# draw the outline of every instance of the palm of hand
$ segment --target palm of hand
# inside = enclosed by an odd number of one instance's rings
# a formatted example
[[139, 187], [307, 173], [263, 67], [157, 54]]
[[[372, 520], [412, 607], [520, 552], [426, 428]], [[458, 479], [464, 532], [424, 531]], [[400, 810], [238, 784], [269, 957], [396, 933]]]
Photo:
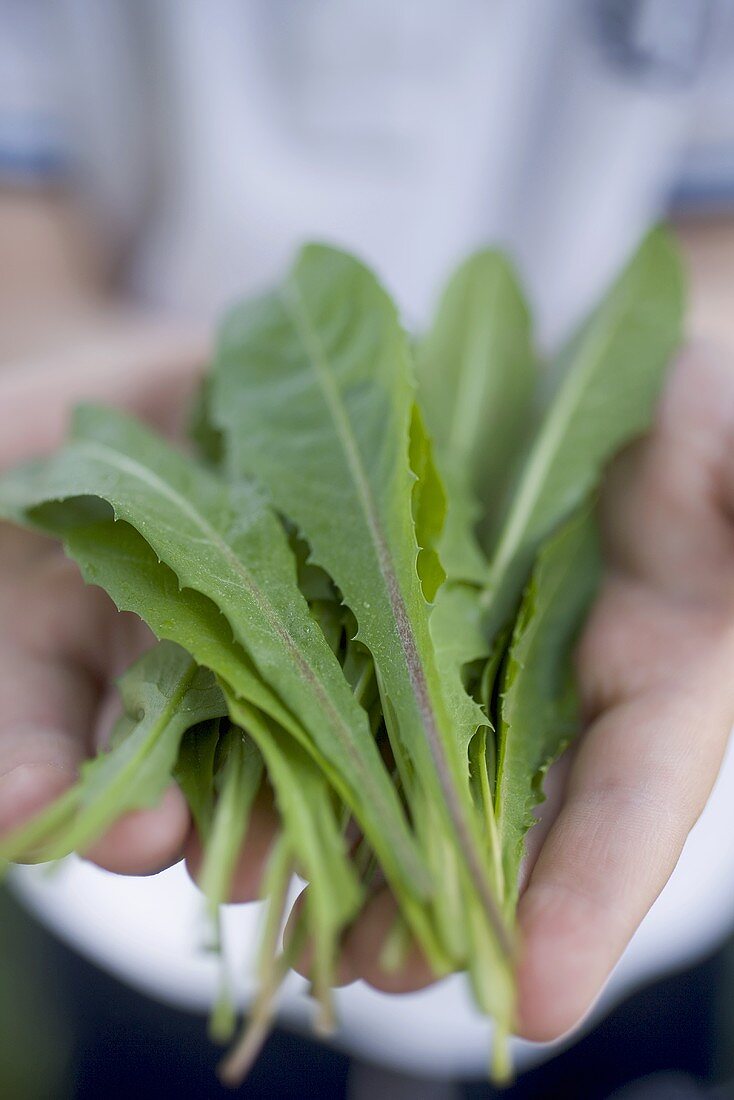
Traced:
[[[682, 360], [673, 377], [653, 435], [618, 460], [607, 481], [602, 505], [608, 574], [579, 648], [579, 676], [590, 724], [572, 764], [561, 808], [543, 843], [519, 907], [524, 946], [520, 976], [522, 1032], [535, 1039], [552, 1038], [572, 1026], [585, 1011], [675, 865], [688, 832], [703, 807], [716, 776], [734, 714], [734, 412], [734, 375], [707, 356]], [[13, 826], [65, 788], [109, 721], [110, 683], [150, 641], [150, 635], [133, 616], [118, 614], [99, 590], [86, 588], [59, 550], [32, 535], [0, 529], [0, 832]], [[172, 787], [156, 809], [137, 812], [118, 822], [88, 855], [108, 869], [131, 874], [149, 873], [178, 860], [185, 850], [195, 867], [199, 853], [182, 795]], [[379, 945], [391, 922], [391, 899], [381, 893], [370, 904], [344, 945], [343, 979], [362, 976], [385, 989], [414, 989], [430, 980], [421, 960], [412, 956], [399, 974], [384, 975], [378, 968]], [[252, 898], [276, 819], [267, 795], [262, 796], [235, 881], [236, 900]]]

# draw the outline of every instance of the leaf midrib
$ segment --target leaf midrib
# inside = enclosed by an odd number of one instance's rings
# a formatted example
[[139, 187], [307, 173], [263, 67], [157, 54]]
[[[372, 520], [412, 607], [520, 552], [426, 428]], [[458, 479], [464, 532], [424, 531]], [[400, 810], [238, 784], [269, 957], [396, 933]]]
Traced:
[[283, 304], [302, 342], [323, 394], [350, 472], [357, 489], [357, 494], [377, 559], [379, 570], [392, 612], [414, 696], [424, 726], [429, 734], [437, 737], [437, 726], [414, 635], [373, 494], [352, 429], [348, 413], [333, 378], [328, 359], [319, 336], [311, 322], [302, 296], [294, 279], [287, 284], [288, 294], [282, 293]]
[[485, 875], [458, 792], [452, 780], [451, 771], [440, 736], [438, 726], [413, 630], [379, 517], [371, 486], [362, 465], [362, 460], [343, 401], [332, 376], [328, 359], [317, 331], [312, 324], [295, 275], [291, 274], [280, 294], [282, 304], [303, 344], [332, 418], [349, 469], [353, 477], [395, 623], [412, 692], [426, 737], [442, 792], [462, 851], [487, 916], [501, 946], [509, 955], [512, 950], [497, 906], [486, 881]]
[[531, 456], [527, 472], [511, 513], [509, 521], [491, 564], [489, 583], [482, 600], [485, 610], [490, 606], [500, 578], [508, 567], [521, 543], [551, 466], [576, 410], [578, 395], [586, 390], [590, 378], [595, 372], [599, 361], [618, 334], [623, 324], [625, 311], [632, 291], [619, 299], [612, 319], [591, 342], [591, 353], [585, 341], [576, 355], [586, 357], [587, 365], [576, 385], [572, 385], [570, 373], [568, 380]]

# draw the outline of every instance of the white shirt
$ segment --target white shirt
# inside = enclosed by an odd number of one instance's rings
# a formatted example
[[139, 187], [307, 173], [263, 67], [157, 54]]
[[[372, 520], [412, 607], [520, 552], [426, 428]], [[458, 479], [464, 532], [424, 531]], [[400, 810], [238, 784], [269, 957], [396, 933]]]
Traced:
[[[674, 184], [686, 199], [734, 195], [733, 5], [590, 0], [276, 0], [134, 0], [114, 5], [78, 0], [28, 4], [23, 0], [0, 0], [0, 176], [29, 183], [65, 172], [85, 196], [111, 251], [122, 259], [130, 293], [163, 309], [214, 317], [232, 297], [245, 295], [276, 278], [299, 242], [316, 236], [355, 249], [378, 269], [412, 324], [423, 324], [442, 279], [463, 255], [488, 242], [508, 247], [527, 281], [543, 346], [553, 345], [596, 296], [647, 225], [664, 210]], [[201, 902], [180, 866], [152, 879], [127, 881], [72, 860], [51, 878], [35, 868], [16, 872], [16, 886], [36, 913], [84, 952], [133, 984], [173, 1003], [209, 1007], [217, 980], [215, 962], [202, 951]], [[638, 933], [609, 986], [605, 1007], [641, 980], [708, 950], [731, 926], [734, 907], [734, 761], [730, 755], [717, 788], [670, 883]], [[391, 999], [358, 984], [336, 994], [342, 1026], [337, 1041], [350, 1051], [416, 1071], [453, 1074], [484, 1072], [490, 1028], [471, 1007], [462, 978], [454, 978], [427, 992]], [[227, 937], [246, 998], [257, 913], [240, 907], [227, 913]], [[309, 1011], [299, 979], [292, 977], [282, 1012], [292, 1022], [306, 1021]], [[541, 1056], [528, 1044], [517, 1044], [520, 1062]]]

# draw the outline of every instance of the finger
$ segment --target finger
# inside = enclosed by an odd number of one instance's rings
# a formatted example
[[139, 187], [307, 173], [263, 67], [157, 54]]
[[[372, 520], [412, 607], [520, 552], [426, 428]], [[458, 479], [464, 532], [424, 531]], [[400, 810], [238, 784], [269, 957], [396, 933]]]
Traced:
[[59, 554], [52, 554], [36, 569], [15, 573], [11, 592], [5, 591], [0, 602], [0, 826], [4, 833], [20, 824], [74, 781], [80, 762], [88, 752], [101, 688], [99, 661], [95, 652], [84, 652], [87, 637], [98, 638], [108, 611], [102, 599], [78, 600], [79, 583], [69, 584], [71, 568]]
[[540, 1042], [554, 1039], [575, 1025], [591, 1006], [634, 932], [673, 871], [688, 834], [704, 806], [716, 777], [734, 715], [730, 673], [734, 651], [730, 640], [708, 656], [706, 663], [690, 669], [687, 684], [662, 684], [601, 714], [583, 740], [570, 776], [566, 800], [542, 850], [518, 909], [524, 951], [519, 974], [521, 1035]]
[[[230, 900], [234, 903], [244, 903], [256, 900], [261, 897], [262, 880], [272, 847], [279, 830], [279, 819], [273, 800], [272, 792], [269, 786], [263, 786], [256, 797], [247, 827], [245, 839], [233, 872]], [[187, 870], [193, 881], [198, 884], [204, 859], [204, 850], [201, 839], [196, 831], [192, 830], [185, 847], [185, 857]]]
[[368, 900], [358, 918], [345, 934], [338, 976], [339, 984], [346, 984], [357, 979], [362, 979], [379, 991], [390, 993], [412, 992], [432, 984], [435, 978], [428, 963], [414, 942], [409, 945], [399, 965], [395, 968], [386, 968], [383, 962], [383, 952], [387, 941], [394, 929], [398, 913], [395, 901], [387, 887], [382, 887]]
[[721, 605], [722, 591], [734, 596], [731, 586], [732, 509], [727, 496], [727, 484], [734, 486], [734, 372], [731, 361], [714, 349], [695, 347], [681, 355], [664, 393], [652, 435], [626, 450], [613, 464], [605, 480], [602, 507], [606, 559], [616, 567], [654, 589]]
[[[295, 936], [302, 920], [305, 920], [304, 911], [309, 899], [309, 888], [308, 884], [296, 899], [288, 916], [283, 933], [283, 943], [286, 948], [291, 947]], [[311, 980], [314, 961], [314, 946], [313, 937], [305, 932], [301, 938], [298, 954], [291, 960], [291, 965], [294, 970], [308, 980]], [[356, 979], [357, 975], [352, 973], [351, 969], [343, 957], [339, 957], [336, 972], [332, 978], [332, 987], [337, 988], [350, 983]]]
[[132, 811], [122, 817], [93, 845], [83, 854], [88, 861], [117, 874], [141, 876], [157, 873], [181, 859], [191, 824], [187, 804], [179, 788], [172, 785], [166, 791], [158, 805], [154, 808]]

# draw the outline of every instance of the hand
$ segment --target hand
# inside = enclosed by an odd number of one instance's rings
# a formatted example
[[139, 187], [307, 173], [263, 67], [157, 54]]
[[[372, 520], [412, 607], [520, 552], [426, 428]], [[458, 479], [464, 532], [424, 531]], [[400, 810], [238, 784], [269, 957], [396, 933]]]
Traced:
[[[85, 587], [75, 566], [65, 558], [60, 548], [48, 540], [0, 523], [0, 833], [11, 830], [49, 802], [75, 780], [80, 762], [102, 742], [111, 722], [115, 680], [152, 641], [150, 633], [133, 615], [119, 614], [102, 590]], [[103, 346], [108, 361], [72, 367], [66, 362], [10, 368], [0, 376], [0, 469], [53, 448], [62, 440], [69, 409], [79, 400], [99, 400], [124, 406], [166, 431], [180, 425], [183, 407], [192, 391], [204, 353], [201, 341], [191, 334], [174, 334], [148, 325], [108, 336]], [[180, 858], [191, 823], [181, 792], [172, 787], [157, 808], [127, 815], [87, 855], [112, 871], [139, 875], [156, 871]]]
[[611, 469], [601, 505], [607, 568], [605, 582], [580, 644], [577, 666], [589, 724], [571, 766], [562, 807], [542, 847], [520, 905], [519, 918], [524, 941], [521, 989], [522, 1033], [535, 1040], [553, 1039], [574, 1025], [593, 1002], [636, 929], [672, 873], [689, 832], [703, 810], [717, 776], [734, 716], [734, 364], [710, 349], [695, 349], [684, 354], [669, 384], [651, 438], [629, 449]]

